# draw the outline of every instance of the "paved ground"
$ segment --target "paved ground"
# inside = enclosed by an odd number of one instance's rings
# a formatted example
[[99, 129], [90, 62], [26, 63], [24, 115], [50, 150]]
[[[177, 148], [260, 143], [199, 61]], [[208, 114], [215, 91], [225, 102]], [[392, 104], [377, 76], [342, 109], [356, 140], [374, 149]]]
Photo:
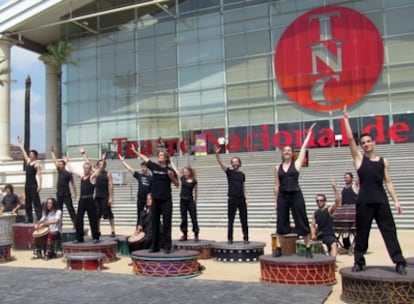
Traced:
[[[31, 251], [11, 250], [15, 260], [0, 265], [0, 281], [3, 287], [0, 291], [1, 303], [73, 303], [114, 303], [114, 298], [119, 303], [134, 303], [143, 298], [145, 303], [167, 303], [164, 297], [168, 297], [170, 303], [241, 303], [323, 303], [330, 304], [342, 303], [340, 299], [341, 291], [341, 279], [338, 272], [336, 276], [338, 282], [332, 286], [296, 286], [264, 283], [260, 282], [260, 266], [259, 262], [247, 263], [230, 263], [218, 262], [211, 259], [199, 261], [206, 268], [200, 276], [190, 279], [169, 279], [140, 277], [132, 274], [132, 267], [128, 265], [131, 259], [123, 256], [115, 262], [105, 264], [105, 268], [102, 272], [94, 273], [77, 272], [65, 270], [66, 265], [61, 258], [46, 261], [42, 260], [33, 260]], [[392, 266], [381, 237], [378, 231], [372, 231], [370, 239], [370, 251], [366, 257], [368, 265], [383, 265]], [[399, 237], [405, 257], [414, 257], [414, 231], [398, 231]], [[274, 230], [266, 229], [250, 229], [251, 240], [266, 242], [265, 254], [271, 253], [271, 235]], [[222, 229], [202, 229], [200, 238], [220, 241], [225, 241], [226, 230]], [[346, 254], [340, 254], [337, 259], [338, 268], [353, 266], [353, 257]], [[132, 230], [122, 227], [117, 227], [117, 234], [129, 234]], [[179, 229], [174, 229], [173, 238], [178, 239], [180, 235]], [[54, 290], [49, 297], [46, 291], [48, 286], [53, 286]], [[235, 241], [241, 232], [236, 227], [235, 232]]]

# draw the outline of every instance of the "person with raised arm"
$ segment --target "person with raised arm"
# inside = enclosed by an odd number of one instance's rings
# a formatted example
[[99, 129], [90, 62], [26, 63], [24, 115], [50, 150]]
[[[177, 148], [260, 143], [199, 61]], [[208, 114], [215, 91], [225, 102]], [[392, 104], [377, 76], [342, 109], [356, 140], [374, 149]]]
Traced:
[[33, 206], [34, 206], [36, 217], [38, 221], [42, 216], [42, 208], [39, 194], [41, 190], [42, 185], [42, 181], [41, 166], [38, 160], [37, 161], [38, 153], [36, 150], [30, 150], [28, 155], [23, 146], [23, 140], [19, 135], [17, 140], [25, 161], [25, 170], [26, 174], [25, 187], [25, 199], [26, 221], [28, 223], [33, 223]]
[[[130, 149], [140, 158], [144, 161], [149, 170], [151, 170], [153, 177], [151, 191], [153, 202], [152, 212], [153, 216], [152, 226], [153, 236], [154, 236], [150, 247], [149, 252], [159, 252], [161, 247], [165, 253], [169, 254], [172, 249], [172, 205], [171, 182], [177, 187], [179, 186], [179, 182], [172, 168], [170, 168], [170, 156], [166, 151], [161, 149], [157, 153], [157, 163], [155, 163], [146, 156], [136, 149], [134, 145], [131, 145]], [[161, 237], [159, 232], [161, 224], [160, 218], [162, 214], [162, 230]]]
[[356, 209], [356, 233], [354, 251], [354, 265], [351, 271], [356, 272], [363, 271], [366, 264], [364, 256], [368, 249], [369, 235], [373, 219], [375, 220], [384, 240], [388, 252], [393, 262], [396, 264], [395, 269], [398, 274], [403, 275], [407, 274], [406, 268], [407, 264], [402, 252], [397, 236], [395, 224], [386, 192], [384, 188], [384, 184], [394, 203], [397, 213], [401, 215], [402, 211], [390, 174], [390, 166], [388, 160], [377, 155], [375, 151], [375, 142], [372, 135], [368, 133], [361, 134], [359, 138], [359, 143], [363, 151], [360, 152], [355, 141], [353, 132], [350, 125], [348, 108], [346, 105], [343, 110], [345, 131], [349, 141], [349, 146], [354, 165], [358, 174], [359, 182], [359, 191]]
[[139, 172], [134, 169], [125, 161], [125, 157], [119, 154], [118, 153], [118, 157], [124, 166], [133, 176], [137, 180], [138, 184], [137, 201], [137, 221], [136, 226], [138, 227], [140, 223], [141, 215], [146, 205], [147, 201], [147, 195], [151, 192], [152, 180], [152, 176], [149, 171], [147, 167], [145, 162], [141, 162], [141, 172]]
[[180, 206], [181, 220], [180, 229], [183, 234], [179, 240], [182, 241], [187, 241], [188, 235], [188, 226], [187, 213], [189, 213], [192, 223], [193, 227], [194, 239], [195, 243], [199, 241], [199, 228], [197, 218], [197, 211], [198, 189], [198, 184], [195, 171], [191, 166], [184, 166], [180, 173], [173, 160], [170, 165], [180, 179], [181, 184], [180, 199]]
[[77, 191], [75, 183], [71, 172], [66, 169], [66, 162], [62, 159], [58, 159], [56, 158], [54, 146], [52, 145], [50, 149], [52, 158], [58, 173], [56, 189], [56, 197], [58, 205], [58, 209], [62, 211], [62, 218], [63, 216], [63, 205], [65, 205], [69, 213], [73, 226], [74, 228], [76, 225], [76, 213], [74, 208], [70, 188], [70, 184], [72, 189], [74, 200], [78, 199], [77, 198]]
[[99, 171], [94, 171], [90, 163], [85, 161], [82, 167], [84, 168], [82, 173], [75, 170], [71, 165], [68, 158], [64, 156], [64, 161], [66, 162], [68, 170], [73, 174], [81, 179], [80, 184], [80, 191], [77, 214], [77, 218], [75, 227], [76, 231], [76, 239], [74, 243], [84, 243], [84, 215], [86, 211], [89, 221], [89, 223], [93, 240], [94, 243], [98, 243], [100, 235], [98, 228], [98, 224], [96, 208], [93, 196], [96, 182], [96, 177]]
[[248, 222], [247, 205], [248, 205], [246, 193], [245, 180], [246, 180], [245, 175], [240, 169], [242, 163], [240, 157], [232, 157], [231, 161], [231, 168], [226, 166], [221, 159], [219, 154], [222, 148], [218, 147], [215, 152], [217, 162], [226, 175], [228, 183], [228, 216], [227, 239], [228, 244], [233, 244], [233, 226], [236, 213], [239, 209], [239, 215], [242, 228], [243, 238], [243, 242], [249, 245]]
[[292, 216], [294, 220], [296, 231], [298, 235], [303, 237], [305, 242], [307, 258], [313, 258], [310, 241], [310, 230], [309, 221], [307, 216], [305, 203], [303, 195], [299, 185], [299, 175], [306, 156], [306, 150], [311, 138], [314, 126], [317, 124], [313, 123], [309, 129], [301, 147], [298, 157], [295, 160], [295, 156], [292, 146], [286, 146], [282, 148], [282, 163], [274, 168], [274, 177], [275, 181], [274, 188], [274, 194], [276, 198], [277, 226], [276, 231], [279, 245], [273, 255], [274, 257], [278, 257], [282, 256], [282, 247], [284, 236], [290, 232], [290, 227], [289, 212], [292, 211]]

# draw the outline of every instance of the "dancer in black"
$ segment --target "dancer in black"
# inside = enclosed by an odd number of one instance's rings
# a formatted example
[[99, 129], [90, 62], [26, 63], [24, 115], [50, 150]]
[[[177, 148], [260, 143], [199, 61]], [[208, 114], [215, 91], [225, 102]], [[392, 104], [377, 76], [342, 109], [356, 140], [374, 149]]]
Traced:
[[314, 212], [313, 219], [311, 225], [311, 233], [312, 239], [316, 240], [320, 240], [327, 248], [326, 252], [331, 256], [336, 257], [337, 255], [337, 248], [338, 250], [337, 240], [334, 233], [333, 219], [333, 215], [341, 203], [341, 195], [337, 189], [337, 185], [335, 181], [332, 181], [332, 187], [334, 192], [335, 200], [333, 205], [329, 206], [326, 203], [327, 200], [325, 194], [317, 194], [315, 199], [318, 206], [318, 209]]
[[[172, 248], [172, 242], [171, 238], [172, 230], [172, 206], [171, 183], [172, 183], [177, 187], [179, 186], [179, 182], [172, 168], [169, 167], [170, 161], [170, 156], [166, 151], [162, 150], [158, 151], [157, 156], [158, 164], [153, 162], [145, 155], [141, 153], [131, 144], [131, 150], [146, 163], [147, 167], [151, 170], [153, 177], [152, 189], [151, 187], [153, 202], [153, 240], [149, 252], [158, 252], [161, 246], [165, 253], [170, 253]], [[160, 217], [162, 214], [162, 232], [161, 237], [159, 232], [160, 228]]]
[[[105, 161], [106, 154], [104, 153], [101, 159], [97, 161], [96, 166], [98, 167], [93, 171], [99, 171], [96, 177], [95, 190], [95, 204], [97, 212], [98, 230], [100, 235], [100, 221], [101, 217], [109, 220], [111, 231], [111, 237], [115, 237], [115, 229], [114, 216], [112, 211], [113, 197], [113, 182], [112, 173], [105, 170], [106, 168], [106, 159]], [[89, 163], [89, 159], [84, 148], [80, 148], [79, 151], [82, 155], [85, 161]]]
[[178, 170], [173, 161], [170, 165], [179, 177], [181, 182], [180, 203], [181, 222], [180, 227], [183, 234], [179, 240], [182, 241], [187, 241], [188, 237], [188, 226], [187, 213], [189, 213], [192, 222], [194, 235], [194, 241], [197, 242], [199, 241], [199, 228], [197, 218], [197, 211], [198, 189], [198, 185], [195, 172], [191, 166], [187, 166], [182, 169], [182, 173]]
[[20, 135], [17, 139], [19, 144], [20, 149], [23, 155], [25, 162], [26, 179], [25, 182], [25, 199], [26, 221], [28, 223], [33, 223], [33, 206], [34, 206], [36, 217], [38, 221], [42, 216], [42, 210], [39, 193], [40, 193], [42, 184], [42, 180], [41, 167], [39, 162], [37, 159], [39, 153], [35, 150], [30, 150], [28, 155], [24, 149], [23, 145], [23, 141]]
[[346, 106], [344, 108], [344, 121], [346, 133], [349, 141], [349, 146], [354, 163], [355, 168], [358, 174], [360, 187], [356, 209], [356, 234], [354, 252], [354, 265], [352, 269], [353, 272], [363, 271], [365, 264], [364, 254], [368, 251], [368, 243], [369, 235], [373, 219], [375, 220], [382, 235], [389, 254], [392, 260], [396, 265], [396, 273], [403, 275], [407, 274], [406, 268], [407, 264], [398, 241], [395, 224], [386, 192], [384, 188], [384, 183], [393, 201], [398, 214], [401, 214], [402, 210], [392, 182], [389, 171], [389, 160], [376, 155], [375, 148], [375, 142], [371, 134], [364, 133], [360, 135], [359, 142], [364, 153], [360, 152], [354, 139], [353, 133], [349, 121], [349, 113]]
[[226, 174], [228, 182], [228, 223], [227, 236], [228, 244], [233, 244], [233, 227], [235, 216], [238, 209], [239, 211], [240, 221], [242, 226], [243, 240], [245, 244], [249, 243], [248, 229], [247, 210], [247, 200], [245, 184], [245, 174], [239, 170], [242, 164], [240, 158], [234, 156], [231, 160], [231, 164], [232, 168], [227, 167], [222, 161], [219, 154], [222, 148], [218, 147], [215, 152], [216, 152], [216, 159], [218, 163], [222, 169]]
[[291, 146], [285, 146], [282, 150], [282, 164], [276, 166], [274, 172], [275, 181], [274, 192], [276, 198], [277, 224], [277, 234], [279, 246], [273, 255], [279, 258], [282, 254], [283, 235], [290, 233], [289, 211], [292, 210], [292, 216], [294, 220], [297, 233], [299, 236], [303, 236], [306, 248], [306, 258], [313, 258], [310, 246], [310, 230], [308, 218], [306, 212], [305, 202], [299, 184], [299, 174], [305, 159], [307, 146], [310, 141], [315, 122], [309, 129], [306, 137], [302, 145], [298, 156], [296, 160], [294, 158], [294, 152]]
[[118, 156], [122, 163], [138, 182], [137, 203], [137, 228], [141, 217], [140, 215], [144, 209], [146, 205], [147, 199], [147, 195], [151, 192], [152, 178], [151, 174], [150, 174], [145, 162], [141, 162], [141, 173], [135, 170], [125, 162], [125, 156], [119, 155]]
[[65, 204], [68, 211], [74, 228], [76, 225], [76, 213], [73, 205], [71, 193], [69, 185], [70, 184], [73, 192], [74, 200], [76, 200], [77, 196], [77, 191], [75, 183], [73, 178], [72, 173], [66, 170], [66, 162], [62, 159], [57, 159], [55, 154], [54, 145], [51, 148], [51, 153], [52, 159], [56, 167], [58, 174], [56, 190], [57, 190], [56, 195], [58, 205], [58, 209], [62, 211], [62, 218], [63, 216], [63, 205]]
[[72, 168], [72, 167], [68, 161], [68, 158], [64, 158], [68, 168], [73, 174], [77, 176], [81, 179], [80, 186], [80, 195], [78, 205], [78, 209], [76, 225], [76, 239], [75, 243], [84, 243], [84, 215], [86, 211], [90, 226], [94, 244], [99, 242], [100, 233], [99, 235], [97, 216], [95, 203], [93, 197], [95, 186], [96, 180], [96, 176], [99, 171], [94, 172], [90, 163], [86, 162], [83, 165], [83, 173], [81, 173]]
[[[353, 174], [350, 172], [346, 172], [344, 175], [344, 179], [345, 185], [342, 190], [341, 195], [342, 199], [340, 200], [342, 201], [341, 205], [354, 205], [357, 203], [359, 188], [359, 183], [353, 181]], [[343, 233], [342, 235], [344, 248], [348, 251], [351, 247], [350, 234], [348, 233]]]

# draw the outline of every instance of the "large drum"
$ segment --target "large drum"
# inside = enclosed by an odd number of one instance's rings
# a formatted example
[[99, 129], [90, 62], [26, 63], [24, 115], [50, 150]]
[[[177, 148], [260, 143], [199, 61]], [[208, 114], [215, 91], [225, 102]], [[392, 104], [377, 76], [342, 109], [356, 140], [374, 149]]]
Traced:
[[47, 237], [49, 232], [49, 228], [47, 227], [43, 227], [33, 231], [32, 235], [33, 239], [34, 237], [35, 243], [44, 248], [46, 247], [47, 243]]
[[144, 232], [140, 232], [140, 233], [132, 235], [127, 238], [128, 245], [130, 252], [131, 253], [136, 250], [140, 250], [143, 249], [145, 238], [145, 234]]
[[32, 247], [32, 236], [34, 229], [34, 224], [30, 223], [16, 223], [12, 225], [13, 235], [13, 247], [14, 249], [25, 250], [30, 250]]
[[0, 214], [0, 242], [11, 242], [13, 237], [12, 229], [12, 225], [16, 222], [16, 214], [10, 213], [2, 213], [4, 214]]
[[355, 226], [356, 220], [356, 206], [357, 205], [354, 204], [350, 205], [343, 205], [337, 208], [335, 212], [334, 211], [333, 220], [334, 230], [338, 230], [347, 231], [351, 230], [352, 227]]

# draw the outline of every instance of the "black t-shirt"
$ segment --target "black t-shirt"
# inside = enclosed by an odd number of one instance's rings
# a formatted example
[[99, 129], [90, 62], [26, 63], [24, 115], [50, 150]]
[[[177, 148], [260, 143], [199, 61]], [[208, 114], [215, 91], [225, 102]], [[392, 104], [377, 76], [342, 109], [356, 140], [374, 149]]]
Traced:
[[19, 199], [17, 195], [13, 194], [6, 194], [3, 198], [2, 202], [4, 209], [3, 211], [6, 212], [11, 212], [19, 203]]
[[70, 191], [69, 184], [73, 179], [73, 177], [71, 173], [65, 170], [61, 171], [62, 170], [58, 170], [57, 189], [57, 195], [61, 196], [70, 195]]
[[229, 168], [227, 168], [226, 173], [228, 181], [228, 197], [237, 198], [243, 198], [244, 196], [244, 187], [243, 187], [245, 180], [245, 176], [243, 172], [234, 170]]
[[152, 192], [151, 191], [152, 181], [152, 176], [150, 175], [145, 175], [136, 171], [135, 171], [133, 175], [133, 177], [137, 179], [138, 183], [138, 190], [137, 197], [142, 198], [146, 198], [148, 193]]
[[324, 236], [334, 235], [333, 222], [333, 218], [329, 213], [329, 212], [328, 208], [325, 208], [321, 210], [320, 209], [316, 210], [314, 214], [316, 222], [318, 226], [318, 238], [320, 238]]
[[153, 198], [161, 200], [171, 200], [171, 181], [168, 175], [168, 171], [175, 172], [171, 168], [167, 167], [161, 167], [160, 165], [153, 162], [150, 159], [146, 164], [149, 170], [151, 170], [153, 179], [152, 181], [151, 192]]
[[181, 187], [180, 198], [186, 200], [194, 200], [193, 196], [193, 192], [194, 188], [197, 184], [197, 180], [194, 179], [193, 178], [191, 182], [187, 182], [185, 178], [186, 177], [181, 177]]

